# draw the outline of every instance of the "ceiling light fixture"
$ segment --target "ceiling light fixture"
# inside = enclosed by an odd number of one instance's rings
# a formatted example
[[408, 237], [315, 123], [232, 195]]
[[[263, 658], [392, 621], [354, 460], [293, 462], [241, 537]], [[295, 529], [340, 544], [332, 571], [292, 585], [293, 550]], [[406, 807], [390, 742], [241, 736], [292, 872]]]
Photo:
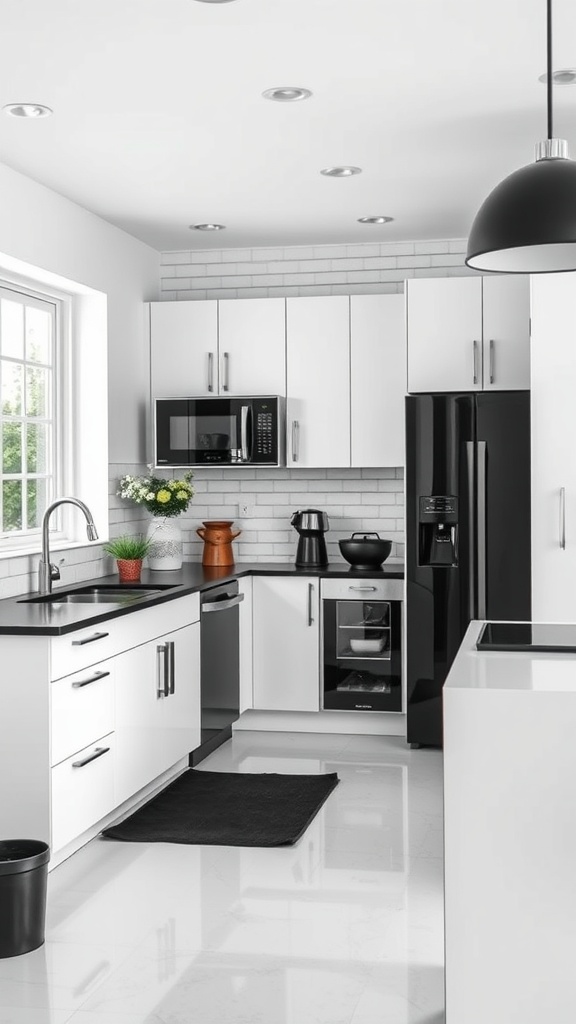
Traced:
[[[565, 69], [560, 69], [552, 73], [552, 80], [554, 84], [561, 85], [572, 85], [576, 84], [576, 68], [567, 68]], [[546, 84], [548, 80], [548, 74], [546, 72], [540, 76], [538, 80], [543, 83]]]
[[37, 119], [50, 116], [53, 112], [52, 108], [42, 104], [30, 103], [13, 103], [2, 106], [2, 109], [7, 115], [15, 117]]
[[335, 166], [322, 169], [320, 173], [325, 176], [335, 177], [337, 178], [348, 177], [359, 174], [363, 171], [360, 167], [352, 166]]
[[285, 86], [283, 87], [276, 87], [265, 90], [261, 95], [265, 98], [280, 102], [293, 102], [307, 99], [312, 96], [312, 92], [306, 88], [298, 87]]
[[190, 230], [210, 231], [219, 231], [225, 229], [225, 225], [214, 223], [201, 223], [197, 224], [188, 225]]
[[552, 0], [547, 0], [547, 139], [536, 146], [536, 162], [517, 170], [502, 181], [489, 195], [480, 208], [472, 225], [465, 261], [468, 266], [481, 271], [508, 273], [540, 273], [576, 270], [576, 163], [568, 158], [566, 140], [553, 138], [552, 86]]
[[380, 216], [372, 216], [362, 217], [357, 219], [359, 223], [366, 224], [372, 224], [379, 225], [388, 223], [394, 220], [392, 217], [379, 215]]

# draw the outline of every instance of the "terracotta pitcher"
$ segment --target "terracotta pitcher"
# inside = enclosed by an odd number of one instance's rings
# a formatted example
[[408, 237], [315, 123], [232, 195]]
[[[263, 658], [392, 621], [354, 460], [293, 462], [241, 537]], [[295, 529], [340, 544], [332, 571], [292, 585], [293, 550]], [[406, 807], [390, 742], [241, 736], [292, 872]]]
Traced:
[[231, 542], [243, 531], [239, 530], [233, 531], [231, 528], [234, 521], [203, 521], [203, 527], [196, 529], [197, 534], [204, 540], [204, 548], [202, 562], [203, 566], [229, 566], [234, 564], [234, 556]]

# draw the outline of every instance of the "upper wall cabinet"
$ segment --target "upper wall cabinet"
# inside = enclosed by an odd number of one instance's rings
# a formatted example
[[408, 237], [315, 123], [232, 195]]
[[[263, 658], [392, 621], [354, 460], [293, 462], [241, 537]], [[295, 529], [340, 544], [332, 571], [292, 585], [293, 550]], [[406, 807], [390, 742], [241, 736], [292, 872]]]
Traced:
[[220, 395], [286, 395], [285, 302], [283, 298], [262, 299], [161, 302], [150, 304], [151, 370], [151, 397], [178, 397]]
[[528, 389], [530, 385], [530, 305], [528, 276], [490, 276], [485, 277], [437, 278], [409, 280], [406, 285], [408, 364], [408, 392], [500, 390]]
[[353, 295], [350, 299], [351, 346], [351, 467], [391, 467], [404, 465], [404, 406], [407, 387], [405, 309], [404, 295], [399, 294], [383, 295]]
[[350, 467], [350, 329], [348, 296], [287, 298], [287, 466], [292, 467]]

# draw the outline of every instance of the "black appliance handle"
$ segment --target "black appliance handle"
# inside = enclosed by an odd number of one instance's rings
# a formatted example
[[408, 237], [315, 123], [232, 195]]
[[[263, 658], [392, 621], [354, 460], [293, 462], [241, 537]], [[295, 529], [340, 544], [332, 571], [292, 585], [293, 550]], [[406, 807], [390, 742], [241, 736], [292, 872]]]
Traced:
[[476, 530], [475, 474], [475, 443], [469, 440], [466, 445], [467, 481], [468, 515], [468, 527], [469, 531], [468, 546], [468, 613], [470, 621], [476, 618], [476, 578], [475, 564]]
[[481, 619], [486, 619], [486, 557], [487, 553], [486, 536], [487, 531], [486, 526], [487, 497], [486, 488], [487, 484], [486, 475], [487, 449], [485, 441], [477, 441], [477, 543], [478, 561], [477, 572], [478, 606], [477, 616]]

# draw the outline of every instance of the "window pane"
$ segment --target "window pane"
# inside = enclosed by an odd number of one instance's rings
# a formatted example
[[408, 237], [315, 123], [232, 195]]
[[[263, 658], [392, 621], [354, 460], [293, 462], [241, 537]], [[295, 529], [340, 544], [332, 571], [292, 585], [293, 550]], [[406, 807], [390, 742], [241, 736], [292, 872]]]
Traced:
[[2, 360], [0, 367], [0, 372], [2, 384], [1, 392], [2, 412], [5, 415], [22, 415], [22, 389], [23, 369], [21, 365], [15, 364]]
[[[48, 470], [48, 430], [45, 424], [35, 424], [29, 423], [27, 427], [26, 468], [29, 473], [46, 473]], [[16, 472], [19, 470], [14, 470], [11, 472]]]
[[29, 480], [27, 486], [27, 525], [28, 529], [32, 529], [39, 528], [42, 523], [42, 518], [47, 505], [47, 479], [39, 479], [37, 480]]
[[4, 473], [9, 474], [22, 473], [22, 424], [18, 422], [5, 421], [3, 426], [2, 437], [2, 468]]
[[0, 327], [1, 349], [3, 355], [21, 359], [24, 354], [24, 308], [22, 304], [5, 299], [1, 299], [0, 304]]
[[31, 307], [26, 307], [26, 360], [46, 363], [52, 363], [51, 347], [52, 337], [52, 315], [47, 311]]
[[49, 408], [49, 401], [50, 371], [41, 368], [27, 367], [26, 374], [26, 414], [31, 417], [37, 416], [42, 417], [47, 417], [50, 415]]
[[3, 525], [2, 527], [4, 531], [13, 531], [22, 529], [22, 481], [6, 480], [3, 483]]

